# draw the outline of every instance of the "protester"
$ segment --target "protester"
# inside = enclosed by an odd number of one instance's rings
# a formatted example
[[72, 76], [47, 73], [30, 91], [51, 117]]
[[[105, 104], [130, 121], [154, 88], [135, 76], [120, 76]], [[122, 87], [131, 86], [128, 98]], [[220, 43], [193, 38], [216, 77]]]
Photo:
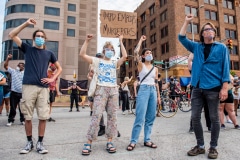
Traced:
[[92, 34], [88, 34], [84, 43], [80, 51], [80, 57], [85, 61], [94, 66], [96, 71], [95, 73], [97, 76], [96, 90], [94, 92], [93, 109], [93, 113], [91, 122], [88, 130], [87, 137], [87, 142], [84, 146], [82, 151], [82, 155], [89, 155], [91, 151], [92, 140], [96, 140], [99, 129], [99, 123], [102, 116], [104, 110], [108, 111], [107, 112], [107, 123], [106, 136], [107, 140], [106, 149], [109, 153], [115, 153], [116, 149], [113, 143], [112, 144], [112, 139], [116, 136], [117, 132], [117, 117], [116, 113], [118, 106], [118, 97], [117, 76], [116, 71], [119, 66], [126, 60], [127, 54], [124, 46], [122, 41], [123, 39], [123, 35], [118, 34], [122, 56], [119, 60], [111, 60], [115, 53], [113, 46], [110, 42], [106, 42], [103, 48], [102, 53], [105, 55], [103, 59], [101, 59], [87, 55], [86, 54], [88, 45], [93, 36]]
[[10, 82], [11, 76], [9, 73], [10, 72], [5, 72], [6, 78], [6, 82], [3, 86], [3, 99], [1, 104], [0, 105], [0, 114], [1, 114], [4, 107], [5, 105], [6, 112], [6, 116], [10, 115], [9, 114], [10, 108], [10, 96], [11, 86], [8, 84], [12, 83]]
[[210, 147], [208, 155], [208, 158], [215, 159], [219, 156], [216, 147], [217, 149], [220, 128], [219, 119], [218, 108], [219, 104], [219, 100], [224, 101], [228, 96], [228, 83], [230, 82], [229, 75], [230, 70], [229, 67], [229, 54], [228, 50], [224, 44], [215, 41], [216, 32], [216, 28], [212, 23], [208, 22], [204, 24], [200, 31], [200, 42], [194, 42], [190, 40], [186, 37], [186, 32], [187, 28], [191, 21], [193, 21], [194, 15], [190, 14], [185, 17], [185, 21], [180, 31], [178, 38], [179, 40], [185, 48], [194, 54], [193, 62], [192, 67], [192, 78], [191, 85], [193, 86], [191, 102], [192, 106], [192, 116], [191, 116], [193, 127], [197, 142], [197, 145], [188, 152], [188, 156], [194, 156], [205, 153], [205, 148], [202, 125], [201, 124], [201, 114], [203, 106], [204, 98], [206, 101], [206, 105], [208, 105], [211, 122], [211, 136]]
[[123, 82], [121, 84], [122, 91], [121, 94], [121, 98], [123, 102], [122, 105], [122, 114], [125, 115], [125, 112], [127, 109], [130, 114], [129, 105], [129, 98], [130, 92], [128, 87], [128, 83], [130, 83], [132, 79], [132, 76], [129, 80], [129, 77], [125, 77]]
[[9, 54], [4, 64], [4, 68], [11, 74], [11, 85], [10, 102], [10, 113], [8, 117], [8, 121], [7, 126], [11, 126], [14, 122], [14, 119], [16, 115], [16, 108], [18, 107], [20, 116], [20, 121], [22, 125], [25, 125], [25, 119], [23, 113], [21, 112], [21, 108], [19, 107], [20, 100], [22, 97], [22, 86], [24, 71], [24, 63], [20, 63], [18, 64], [16, 69], [14, 69], [9, 66], [9, 62], [12, 57], [12, 54]]
[[[6, 76], [4, 72], [0, 70], [0, 103], [1, 105], [4, 98], [3, 87], [3, 85], [7, 84], [6, 83]], [[0, 114], [2, 114], [1, 111]]]
[[[25, 69], [23, 79], [22, 94], [21, 105], [20, 103], [21, 110], [25, 117], [25, 129], [28, 141], [25, 147], [20, 152], [21, 154], [25, 154], [30, 152], [33, 148], [32, 133], [32, 121], [34, 108], [36, 108], [38, 116], [39, 121], [38, 132], [38, 141], [36, 147], [38, 153], [43, 154], [48, 153], [48, 151], [43, 145], [43, 139], [45, 131], [46, 125], [46, 121], [49, 117], [49, 95], [48, 84], [54, 81], [59, 75], [63, 71], [53, 52], [45, 49], [45, 44], [44, 44], [47, 39], [46, 35], [44, 31], [39, 29], [34, 32], [32, 36], [34, 44], [33, 46], [23, 42], [18, 35], [22, 30], [30, 25], [36, 25], [35, 19], [29, 18], [28, 20], [19, 26], [10, 31], [9, 35], [12, 39], [22, 51], [25, 55], [24, 54], [25, 60]], [[47, 71], [49, 64], [49, 62], [55, 65], [57, 69], [56, 74], [51, 78], [47, 78]]]
[[138, 64], [137, 66], [139, 74], [140, 80], [139, 84], [140, 84], [136, 100], [136, 115], [135, 120], [133, 126], [131, 138], [130, 143], [127, 147], [126, 149], [129, 151], [135, 150], [134, 149], [138, 141], [142, 126], [144, 126], [144, 146], [152, 148], [157, 148], [157, 145], [152, 142], [151, 141], [151, 134], [153, 123], [155, 119], [156, 115], [156, 109], [157, 103], [160, 104], [160, 97], [159, 88], [156, 89], [156, 85], [158, 88], [158, 69], [151, 64], [153, 57], [151, 49], [145, 48], [142, 51], [141, 59], [138, 54], [140, 50], [142, 43], [142, 42], [146, 40], [146, 36], [142, 35], [134, 51], [135, 55], [135, 60], [136, 60]]

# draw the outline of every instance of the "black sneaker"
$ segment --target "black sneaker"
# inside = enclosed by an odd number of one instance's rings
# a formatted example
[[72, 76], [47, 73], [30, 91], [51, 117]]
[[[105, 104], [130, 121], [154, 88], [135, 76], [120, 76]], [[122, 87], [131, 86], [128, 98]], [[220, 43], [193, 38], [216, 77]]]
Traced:
[[28, 141], [25, 147], [26, 148], [23, 148], [20, 152], [20, 154], [27, 154], [28, 153], [34, 148], [33, 143], [32, 141]]
[[121, 135], [119, 131], [117, 133], [117, 137], [120, 137]]
[[44, 148], [43, 143], [41, 142], [37, 142], [36, 148], [38, 153], [43, 154], [49, 153], [48, 152], [48, 150]]
[[221, 128], [222, 130], [226, 129], [225, 125], [223, 124], [221, 124]]
[[72, 109], [70, 109], [69, 112], [72, 112]]
[[79, 112], [79, 109], [75, 110], [78, 112]]
[[239, 125], [235, 125], [235, 129], [240, 129], [240, 126]]
[[191, 127], [190, 126], [189, 133], [193, 134], [194, 132], [193, 128]]
[[198, 145], [196, 146], [189, 151], [187, 152], [188, 156], [196, 156], [200, 154], [204, 154], [205, 153], [205, 149], [204, 148], [200, 148]]
[[215, 148], [211, 148], [209, 149], [208, 158], [212, 159], [216, 159], [218, 157], [218, 153], [216, 149]]

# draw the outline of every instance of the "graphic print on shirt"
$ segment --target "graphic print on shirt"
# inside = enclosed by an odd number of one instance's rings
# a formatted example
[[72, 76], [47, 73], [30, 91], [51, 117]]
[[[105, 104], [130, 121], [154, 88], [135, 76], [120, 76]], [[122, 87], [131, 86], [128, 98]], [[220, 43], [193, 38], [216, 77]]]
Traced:
[[116, 67], [114, 63], [115, 62], [109, 63], [105, 63], [101, 61], [100, 61], [99, 65], [99, 69], [98, 82], [101, 84], [106, 84], [104, 83], [112, 84], [112, 85], [116, 84]]

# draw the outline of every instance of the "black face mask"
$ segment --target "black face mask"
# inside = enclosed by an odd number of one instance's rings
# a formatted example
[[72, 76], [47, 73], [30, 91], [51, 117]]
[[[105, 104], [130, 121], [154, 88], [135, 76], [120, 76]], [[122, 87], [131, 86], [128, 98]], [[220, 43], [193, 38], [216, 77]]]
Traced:
[[169, 79], [172, 81], [175, 79], [171, 78]]

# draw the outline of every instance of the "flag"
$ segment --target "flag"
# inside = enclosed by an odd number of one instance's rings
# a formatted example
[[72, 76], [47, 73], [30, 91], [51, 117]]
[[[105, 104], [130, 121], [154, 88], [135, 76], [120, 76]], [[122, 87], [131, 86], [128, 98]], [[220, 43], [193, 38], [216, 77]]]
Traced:
[[[66, 89], [71, 86], [72, 86], [74, 81], [67, 80], [62, 78], [60, 78], [59, 89], [62, 94], [68, 94], [72, 93], [67, 91], [68, 90], [60, 90], [62, 89]], [[77, 86], [78, 86], [83, 89], [87, 89], [88, 80], [79, 80], [81, 81], [76, 81]], [[87, 95], [87, 91], [80, 91], [80, 93], [78, 94], [83, 95]]]

